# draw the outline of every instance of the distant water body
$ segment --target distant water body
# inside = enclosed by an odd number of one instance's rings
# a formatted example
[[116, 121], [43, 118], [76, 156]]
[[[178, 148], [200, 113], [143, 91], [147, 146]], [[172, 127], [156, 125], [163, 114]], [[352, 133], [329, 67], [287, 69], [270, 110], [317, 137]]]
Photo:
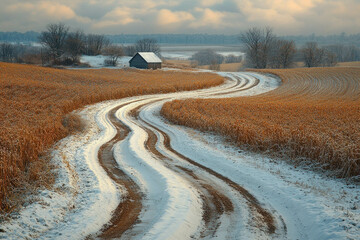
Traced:
[[241, 52], [241, 46], [231, 45], [222, 46], [218, 45], [166, 45], [162, 45], [160, 46], [161, 50], [161, 54], [163, 58], [173, 59], [186, 60], [190, 59], [192, 55], [201, 50], [207, 49], [211, 49], [217, 53], [226, 56], [230, 55], [241, 56], [243, 55], [243, 52]]

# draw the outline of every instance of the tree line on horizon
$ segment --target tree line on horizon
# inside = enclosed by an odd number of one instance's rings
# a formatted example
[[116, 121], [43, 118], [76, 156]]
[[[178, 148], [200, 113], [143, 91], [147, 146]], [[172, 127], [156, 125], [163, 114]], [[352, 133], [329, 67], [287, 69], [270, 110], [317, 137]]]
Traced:
[[[127, 44], [134, 44], [139, 40], [146, 38], [155, 39], [160, 44], [198, 45], [235, 45], [239, 44], [239, 34], [230, 35], [222, 34], [140, 34], [142, 33], [134, 34], [126, 34], [105, 34], [104, 36], [109, 39], [112, 43], [129, 45]], [[321, 46], [338, 44], [340, 43], [347, 46], [353, 46], [360, 47], [360, 33], [356, 34], [349, 34], [343, 33], [328, 35], [317, 35], [313, 33], [309, 35], [282, 35], [281, 38], [287, 40], [291, 40], [295, 41], [296, 45], [301, 46], [309, 42], [317, 42]], [[0, 32], [0, 42], [13, 42], [24, 43], [37, 42], [40, 32], [30, 31], [24, 33], [18, 32]]]
[[56, 24], [49, 24], [45, 30], [38, 37], [38, 41], [41, 45], [41, 47], [21, 45], [23, 44], [1, 43], [0, 46], [0, 60], [6, 62], [11, 62], [37, 64], [48, 65], [80, 65], [80, 56], [83, 55], [93, 56], [102, 55], [107, 56], [104, 62], [105, 65], [112, 66], [116, 66], [119, 57], [126, 55], [131, 56], [140, 51], [152, 51], [159, 55], [160, 55], [160, 48], [154, 39], [139, 39], [134, 45], [124, 46], [120, 46], [112, 43], [105, 35], [95, 34], [86, 34], [81, 30], [70, 31], [70, 27], [62, 23], [58, 23]]
[[[335, 66], [338, 62], [336, 53], [332, 50], [332, 46], [321, 47], [315, 42], [307, 42], [302, 48], [297, 49], [294, 41], [282, 39], [274, 34], [273, 30], [269, 27], [263, 28], [254, 27], [249, 29], [241, 34], [239, 39], [244, 44], [246, 56], [246, 64], [248, 67], [260, 69], [273, 68], [290, 68], [294, 66], [295, 62], [295, 57], [297, 53], [300, 55], [305, 67], [326, 67]], [[359, 60], [360, 56], [360, 49], [354, 49], [354, 58], [348, 60]]]
[[[243, 51], [245, 54], [245, 66], [249, 68], [263, 69], [270, 68], [290, 68], [295, 66], [297, 62], [303, 62], [305, 67], [329, 67], [334, 66], [339, 62], [343, 62], [360, 61], [360, 48], [353, 46], [348, 46], [340, 44], [321, 46], [316, 42], [306, 42], [301, 48], [297, 48], [295, 41], [281, 38], [277, 36], [270, 27], [262, 28], [253, 27], [241, 33], [238, 39], [243, 45]], [[225, 57], [210, 49], [204, 49], [194, 54], [191, 59], [200, 65], [209, 65], [212, 70], [220, 70], [219, 64], [226, 63], [239, 62], [243, 60], [242, 57], [230, 56]]]
[[[80, 55], [105, 55], [107, 58], [104, 63], [105, 65], [116, 66], [118, 58], [125, 55], [132, 56], [139, 51], [151, 51], [160, 56], [160, 47], [156, 39], [152, 38], [139, 39], [135, 44], [125, 46], [112, 43], [105, 35], [93, 34], [86, 34], [81, 30], [70, 31], [69, 27], [62, 23], [56, 24], [49, 24], [45, 31], [41, 32], [37, 39], [41, 47], [28, 46], [20, 44], [4, 43], [0, 43], [0, 60], [7, 62], [15, 62], [48, 65], [80, 65]], [[295, 62], [303, 62], [305, 67], [334, 66], [339, 62], [360, 61], [360, 49], [352, 45], [348, 46], [340, 44], [321, 46], [316, 42], [306, 42], [301, 48], [297, 48], [294, 40], [285, 39], [274, 34], [273, 30], [270, 27], [262, 28], [253, 27], [241, 33], [238, 38], [238, 42], [242, 44], [246, 58], [245, 62], [247, 67], [254, 68], [288, 68], [293, 67]], [[191, 59], [199, 65], [211, 65], [214, 70], [219, 69], [219, 64], [226, 63], [239, 62], [243, 60], [243, 56], [236, 56], [232, 55], [225, 57], [210, 49], [205, 49], [194, 54]]]

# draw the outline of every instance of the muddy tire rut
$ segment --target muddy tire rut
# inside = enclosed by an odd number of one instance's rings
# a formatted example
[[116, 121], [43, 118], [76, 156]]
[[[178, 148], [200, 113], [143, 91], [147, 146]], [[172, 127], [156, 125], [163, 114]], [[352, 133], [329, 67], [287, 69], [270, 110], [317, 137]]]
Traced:
[[126, 191], [119, 205], [114, 211], [112, 219], [102, 230], [102, 233], [98, 236], [103, 239], [109, 239], [118, 238], [139, 220], [138, 218], [142, 208], [142, 198], [140, 188], [127, 174], [118, 168], [118, 165], [114, 157], [113, 150], [114, 144], [118, 143], [126, 138], [130, 132], [130, 129], [120, 122], [115, 116], [117, 110], [125, 105], [121, 105], [111, 110], [108, 114], [108, 116], [111, 122], [115, 127], [117, 132], [113, 139], [101, 146], [98, 153], [98, 158], [101, 165], [113, 181], [117, 183], [120, 188]]
[[[130, 174], [120, 168], [114, 156], [114, 146], [131, 137], [131, 128], [115, 113], [124, 111], [126, 117], [146, 133], [146, 139], [143, 143], [145, 149], [153, 158], [172, 172], [180, 176], [187, 185], [197, 191], [201, 205], [202, 222], [196, 238], [211, 238], [216, 236], [219, 227], [224, 216], [234, 216], [236, 207], [241, 202], [245, 202], [252, 216], [249, 225], [255, 226], [266, 235], [273, 235], [277, 230], [278, 222], [271, 212], [246, 189], [228, 178], [173, 149], [169, 135], [140, 116], [143, 108], [160, 101], [171, 100], [171, 98], [165, 96], [152, 99], [150, 98], [134, 100], [118, 106], [109, 111], [107, 117], [116, 130], [116, 136], [99, 148], [98, 157], [100, 164], [112, 180], [116, 183], [121, 194], [121, 201], [114, 211], [110, 222], [104, 225], [98, 237], [104, 239], [122, 238], [127, 231], [126, 236], [133, 236], [132, 229], [137, 225], [142, 223], [141, 213], [148, 211], [149, 206], [144, 204], [145, 194]], [[206, 95], [219, 96], [244, 91], [256, 87], [261, 81], [256, 78], [249, 79], [232, 75], [235, 85]], [[223, 186], [235, 193], [230, 194]], [[280, 225], [286, 224], [280, 221]]]
[[[140, 119], [141, 122], [160, 133], [164, 139], [163, 144], [166, 149], [176, 155], [183, 160], [189, 163], [192, 167], [196, 167], [200, 170], [204, 171], [222, 181], [231, 187], [235, 190], [247, 200], [249, 206], [254, 212], [254, 219], [256, 219], [258, 226], [266, 232], [271, 234], [275, 232], [276, 228], [275, 222], [274, 218], [271, 213], [262, 206], [257, 199], [244, 188], [235, 182], [211, 169], [204, 166], [176, 151], [171, 147], [171, 140], [169, 136], [164, 132], [150, 123], [145, 123], [143, 119]], [[233, 208], [231, 200], [217, 190], [210, 185], [212, 185], [211, 180], [202, 180], [199, 176], [194, 174], [192, 170], [184, 168], [179, 168], [185, 170], [184, 173], [192, 177], [192, 182], [196, 181], [199, 182], [205, 182], [200, 186], [208, 191], [206, 192], [212, 193], [211, 196], [214, 204], [217, 208], [215, 212], [219, 212], [223, 213], [224, 211], [219, 211], [219, 206], [225, 207], [226, 211], [224, 212], [229, 212], [233, 210]], [[157, 150], [156, 145], [158, 139], [155, 133], [148, 128], [144, 127], [149, 136], [148, 140], [146, 144], [149, 150], [164, 160], [167, 158], [163, 155]], [[133, 116], [139, 120], [139, 115], [141, 105]]]

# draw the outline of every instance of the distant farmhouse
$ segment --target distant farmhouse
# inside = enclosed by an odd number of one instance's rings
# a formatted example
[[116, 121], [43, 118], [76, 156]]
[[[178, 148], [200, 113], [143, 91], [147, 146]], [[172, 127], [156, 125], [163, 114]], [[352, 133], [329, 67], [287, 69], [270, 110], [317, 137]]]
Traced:
[[135, 54], [129, 62], [130, 66], [130, 67], [134, 67], [144, 69], [156, 69], [161, 68], [162, 61], [161, 60], [155, 53], [151, 52], [139, 52]]

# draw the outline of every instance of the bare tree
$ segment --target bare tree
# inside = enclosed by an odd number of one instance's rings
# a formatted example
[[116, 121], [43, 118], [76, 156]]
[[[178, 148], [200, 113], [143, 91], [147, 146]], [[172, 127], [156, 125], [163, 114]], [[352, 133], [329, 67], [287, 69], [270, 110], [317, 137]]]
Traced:
[[276, 37], [273, 33], [272, 29], [268, 27], [264, 29], [254, 27], [248, 30], [240, 35], [240, 39], [245, 45], [247, 63], [250, 67], [259, 68], [266, 68], [269, 61], [269, 54], [272, 46]]
[[102, 50], [110, 45], [110, 40], [103, 35], [92, 34], [88, 34], [86, 38], [85, 51], [86, 54], [88, 55], [95, 56], [101, 54]]
[[123, 47], [124, 53], [124, 55], [129, 56], [134, 56], [136, 53], [137, 52], [135, 47], [134, 45], [131, 45]]
[[40, 64], [42, 63], [41, 56], [41, 47], [35, 46], [24, 46], [24, 47], [23, 51], [20, 51], [18, 57], [18, 61], [20, 61], [27, 64]]
[[153, 52], [159, 56], [160, 56], [160, 48], [158, 44], [157, 43], [156, 39], [147, 38], [143, 38], [145, 39], [138, 40], [135, 45], [135, 48], [137, 52]]
[[0, 56], [2, 61], [7, 62], [14, 62], [15, 60], [16, 55], [15, 51], [16, 51], [15, 47], [11, 44], [7, 43], [3, 43], [1, 44], [0, 45]]
[[270, 66], [273, 68], [288, 68], [292, 66], [294, 62], [294, 58], [296, 51], [296, 47], [294, 41], [283, 40], [281, 39], [276, 39], [278, 40], [274, 40], [274, 43], [271, 52], [270, 62]]
[[64, 52], [65, 41], [68, 34], [69, 29], [66, 25], [62, 23], [57, 23], [59, 24], [49, 24], [47, 27], [47, 31], [42, 32], [39, 37], [40, 42], [47, 48], [54, 61], [60, 60], [59, 59]]
[[326, 50], [323, 51], [325, 51], [323, 60], [322, 65], [322, 66], [327, 67], [332, 67], [336, 65], [337, 63], [337, 58], [336, 54], [330, 51]]
[[247, 65], [252, 66], [256, 68], [261, 68], [260, 65], [260, 57], [261, 45], [262, 37], [261, 30], [257, 28], [254, 28], [250, 29], [246, 32], [241, 34], [240, 39], [245, 45], [245, 49], [246, 55]]
[[[329, 45], [324, 47], [324, 48], [326, 52], [326, 64], [329, 65], [329, 61], [332, 62], [330, 65], [334, 65], [338, 62], [344, 62], [359, 61], [360, 59], [360, 49], [357, 47], [352, 45], [348, 46], [340, 44], [336, 44], [332, 45]], [[331, 59], [335, 56], [336, 57], [335, 59]]]
[[45, 66], [49, 64], [51, 60], [51, 57], [48, 51], [48, 50], [43, 47], [42, 46], [40, 50], [41, 62], [42, 66]]
[[353, 46], [348, 46], [346, 49], [346, 53], [344, 58], [345, 58], [346, 61], [359, 61], [360, 59], [360, 49], [358, 47], [351, 45]]
[[309, 42], [305, 44], [305, 45], [302, 49], [303, 56], [304, 62], [306, 67], [317, 67], [322, 65], [325, 54], [325, 50], [321, 48], [319, 48], [317, 43], [315, 42]]
[[0, 61], [9, 62], [23, 63], [32, 64], [41, 64], [41, 48], [37, 46], [32, 46], [21, 44], [17, 44], [4, 43], [0, 44]]
[[260, 53], [260, 60], [261, 66], [262, 68], [266, 68], [269, 60], [269, 55], [272, 46], [276, 37], [273, 33], [273, 32], [272, 28], [268, 27], [266, 27], [263, 31], [262, 45]]
[[231, 54], [225, 57], [225, 63], [240, 63], [242, 60], [242, 56], [236, 56], [232, 54]]
[[85, 35], [81, 30], [77, 30], [77, 31], [69, 33], [67, 39], [66, 38], [65, 48], [67, 53], [71, 59], [72, 63], [78, 63], [80, 60], [80, 56], [85, 50]]
[[203, 65], [220, 64], [224, 61], [224, 57], [222, 55], [217, 53], [211, 49], [204, 49], [197, 52], [193, 55], [192, 54], [191, 60], [193, 60], [197, 61], [199, 65]]
[[220, 70], [220, 64], [215, 60], [213, 60], [209, 66], [209, 70], [221, 71]]
[[331, 45], [325, 46], [325, 49], [330, 52], [331, 52], [336, 55], [337, 59], [335, 59], [339, 62], [344, 62], [345, 60], [346, 51], [346, 47], [343, 45], [337, 44], [333, 44], [335, 45]]
[[123, 51], [122, 47], [113, 45], [108, 47], [103, 50], [103, 55], [107, 56], [107, 57], [104, 62], [106, 66], [116, 66], [119, 58], [124, 55], [124, 51]]

